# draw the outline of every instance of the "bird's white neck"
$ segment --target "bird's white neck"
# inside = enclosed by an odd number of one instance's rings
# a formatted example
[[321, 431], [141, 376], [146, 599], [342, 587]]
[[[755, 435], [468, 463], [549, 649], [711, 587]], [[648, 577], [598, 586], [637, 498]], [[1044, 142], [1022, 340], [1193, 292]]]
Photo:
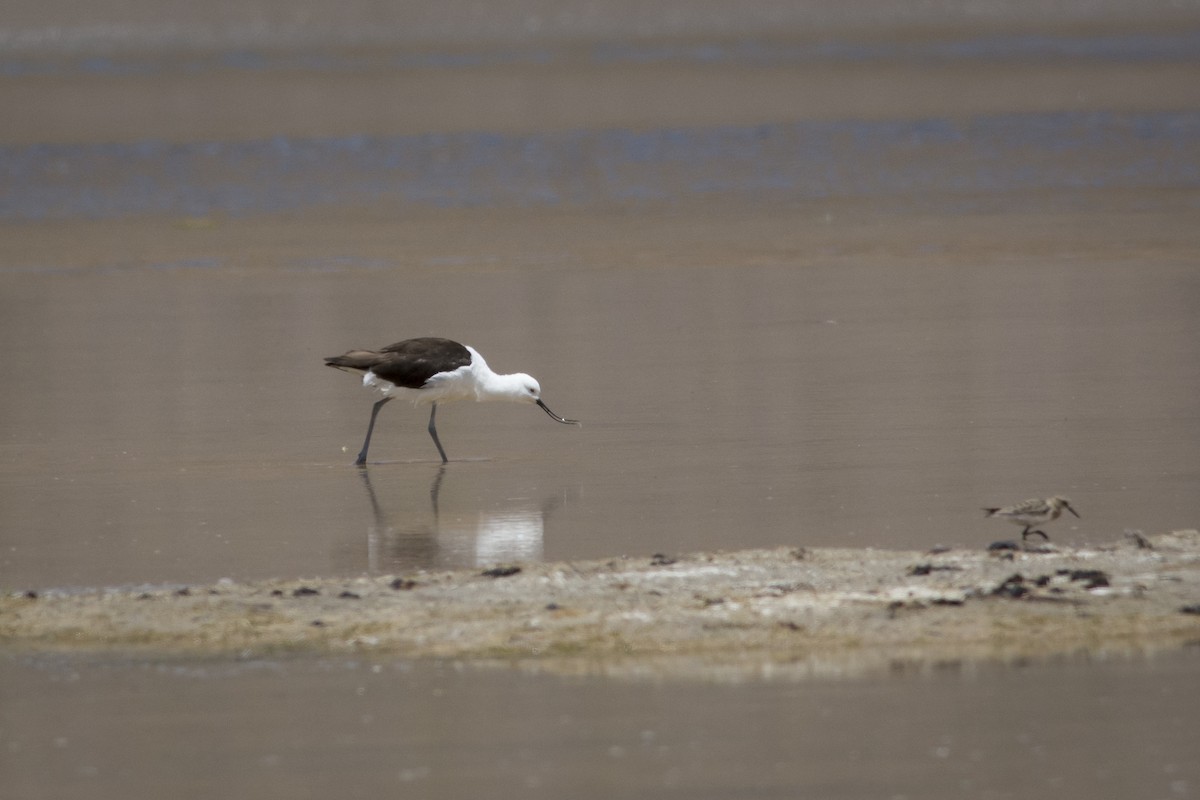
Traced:
[[523, 373], [499, 374], [492, 370], [480, 354], [472, 348], [468, 347], [472, 355], [471, 371], [474, 375], [474, 388], [477, 401], [533, 402], [528, 393], [528, 387], [532, 379]]
[[523, 376], [516, 374], [497, 374], [484, 364], [482, 370], [477, 368], [475, 389], [477, 401], [516, 401], [524, 399], [524, 384], [522, 380]]

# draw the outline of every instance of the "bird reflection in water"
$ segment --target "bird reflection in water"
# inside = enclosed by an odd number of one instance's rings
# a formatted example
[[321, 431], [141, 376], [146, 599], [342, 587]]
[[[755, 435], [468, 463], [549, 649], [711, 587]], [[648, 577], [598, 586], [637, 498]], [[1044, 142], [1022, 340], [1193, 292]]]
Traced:
[[399, 508], [385, 496], [381, 504], [382, 487], [377, 492], [369, 468], [358, 471], [373, 515], [367, 536], [366, 569], [370, 575], [417, 569], [482, 567], [503, 562], [526, 562], [542, 560], [545, 522], [549, 514], [562, 503], [561, 491], [539, 503], [530, 498], [509, 499], [505, 507], [465, 510], [456, 502], [453, 512], [441, 509], [441, 494], [448, 470], [441, 464], [434, 473], [428, 492], [428, 511], [408, 503]]

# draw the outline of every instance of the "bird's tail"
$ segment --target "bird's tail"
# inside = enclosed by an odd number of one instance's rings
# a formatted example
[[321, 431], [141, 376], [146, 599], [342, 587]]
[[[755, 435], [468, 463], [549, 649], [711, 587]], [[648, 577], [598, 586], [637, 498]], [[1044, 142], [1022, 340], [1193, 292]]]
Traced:
[[994, 507], [992, 508], [982, 508], [985, 512], [985, 517], [990, 517], [1000, 510], [1000, 507]]
[[329, 357], [325, 357], [325, 365], [350, 372], [364, 373], [377, 365], [380, 354], [372, 351], [358, 350], [352, 350], [343, 355]]

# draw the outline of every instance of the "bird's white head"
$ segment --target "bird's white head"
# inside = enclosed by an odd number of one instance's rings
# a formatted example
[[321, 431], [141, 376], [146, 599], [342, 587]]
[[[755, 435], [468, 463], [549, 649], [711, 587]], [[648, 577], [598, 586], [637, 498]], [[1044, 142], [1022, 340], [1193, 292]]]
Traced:
[[488, 380], [485, 393], [479, 393], [479, 399], [491, 399], [536, 404], [549, 416], [560, 423], [578, 425], [578, 421], [565, 419], [552, 412], [541, 399], [540, 384], [533, 377], [523, 373], [507, 375], [491, 375]]
[[530, 403], [536, 403], [540, 398], [540, 385], [536, 379], [524, 373], [506, 374], [499, 374], [491, 373], [476, 385], [477, 399], [484, 400]]
[[541, 391], [539, 382], [531, 376], [523, 373], [503, 376], [505, 380], [499, 393], [503, 399], [515, 402], [536, 403], [540, 398]]

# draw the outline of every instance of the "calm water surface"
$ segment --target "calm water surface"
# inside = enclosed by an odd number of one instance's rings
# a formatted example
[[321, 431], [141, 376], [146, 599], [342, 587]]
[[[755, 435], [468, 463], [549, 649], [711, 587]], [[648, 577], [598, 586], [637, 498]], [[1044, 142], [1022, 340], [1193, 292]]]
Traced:
[[[979, 547], [1012, 531], [981, 519], [979, 507], [1061, 492], [1071, 497], [1084, 517], [1058, 526], [1055, 540], [1079, 544], [1112, 542], [1128, 528], [1159, 532], [1199, 520], [1200, 275], [1193, 264], [1028, 258], [1001, 267], [940, 256], [919, 264], [755, 264], [733, 252], [716, 254], [722, 266], [630, 268], [619, 264], [518, 268], [465, 265], [449, 269], [350, 269], [302, 275], [278, 270], [138, 269], [7, 276], [3, 318], [12, 376], [0, 396], [6, 421], [0, 571], [9, 585], [44, 587], [387, 572], [512, 561], [780, 546]], [[585, 422], [581, 430], [553, 424], [535, 409], [501, 405], [453, 404], [438, 414], [442, 439], [453, 461], [443, 469], [425, 430], [426, 413], [394, 403], [381, 414], [368, 470], [352, 469], [373, 398], [353, 377], [322, 367], [321, 356], [413, 335], [454, 334], [481, 350], [497, 369], [537, 375], [552, 409]]]
[[1200, 792], [1200, 698], [1194, 689], [1200, 656], [1192, 651], [1150, 661], [1115, 658], [1012, 667], [947, 665], [930, 671], [792, 680], [786, 674], [728, 682], [541, 675], [449, 665], [323, 662], [161, 665], [40, 660], [0, 660], [0, 785], [6, 796], [26, 798], [207, 797], [375, 797], [388, 794], [420, 797], [941, 798], [1188, 798]]
[[[707, 17], [624, 7], [498, 5], [457, 21], [435, 3], [389, 33], [398, 5], [263, 2], [223, 9], [192, 3], [187, 16], [94, 2], [56, 19], [51, 5], [20, 2], [0, 32], [0, 106], [22, 110], [0, 119], [0, 590], [389, 573], [523, 561], [779, 546], [981, 547], [1016, 530], [984, 520], [978, 508], [1062, 492], [1083, 514], [1050, 528], [1054, 541], [1080, 545], [1200, 525], [1200, 101], [1196, 93], [1200, 22], [1182, 3], [990, 4], [987, 19], [956, 2], [864, 4], [707, 4]], [[576, 677], [444, 665], [307, 661], [173, 664], [0, 656], [0, 796], [26, 798], [429, 796], [962, 798], [1182, 798], [1198, 796], [1197, 657], [1191, 652], [873, 673], [765, 669], [714, 680], [612, 675], [598, 664]], [[556, 426], [534, 408], [447, 405], [438, 424], [452, 463], [440, 466], [421, 412], [392, 403], [381, 415], [367, 470], [352, 468], [373, 397], [321, 357], [419, 335], [446, 335], [476, 346], [496, 369], [535, 374], [551, 407], [584, 427]]]

